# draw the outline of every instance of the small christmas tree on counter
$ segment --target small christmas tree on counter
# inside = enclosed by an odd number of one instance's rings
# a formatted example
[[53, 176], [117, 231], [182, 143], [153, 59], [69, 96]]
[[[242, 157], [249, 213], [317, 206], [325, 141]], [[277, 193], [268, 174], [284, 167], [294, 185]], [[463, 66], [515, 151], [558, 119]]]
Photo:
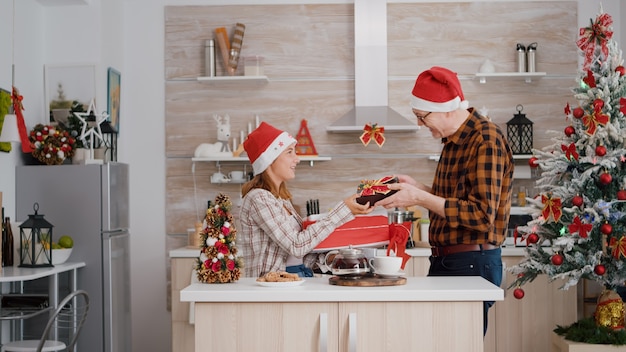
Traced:
[[237, 256], [238, 252], [235, 244], [236, 236], [236, 231], [230, 211], [232, 204], [228, 196], [220, 193], [215, 200], [215, 205], [207, 209], [206, 216], [204, 220], [202, 233], [200, 233], [201, 239], [201, 252], [196, 265], [196, 270], [198, 281], [205, 283], [225, 283], [237, 281], [241, 275], [240, 269], [243, 267], [243, 260]]
[[[553, 138], [554, 144], [533, 152], [534, 156], [529, 160], [530, 167], [541, 168], [541, 175], [535, 183], [540, 192], [538, 197], [528, 200], [533, 210], [533, 220], [517, 228], [516, 236], [522, 236], [528, 242], [525, 259], [510, 269], [517, 277], [509, 288], [515, 288], [514, 297], [521, 299], [524, 295], [521, 286], [542, 274], [547, 274], [550, 280], [565, 279], [564, 290], [574, 286], [583, 278], [598, 282], [610, 291], [626, 283], [626, 116], [626, 82], [621, 51], [612, 37], [612, 16], [601, 12], [588, 26], [581, 29], [577, 44], [584, 56], [584, 62], [579, 73], [578, 84], [573, 90], [576, 106], [566, 105], [564, 111], [568, 125]], [[597, 325], [615, 328], [624, 326], [624, 307], [618, 295], [603, 294], [608, 300], [598, 303], [595, 319]], [[615, 309], [607, 309], [606, 302], [618, 304], [614, 308], [621, 311], [621, 319], [611, 319], [606, 315], [615, 313]], [[619, 302], [613, 302], [616, 296]]]

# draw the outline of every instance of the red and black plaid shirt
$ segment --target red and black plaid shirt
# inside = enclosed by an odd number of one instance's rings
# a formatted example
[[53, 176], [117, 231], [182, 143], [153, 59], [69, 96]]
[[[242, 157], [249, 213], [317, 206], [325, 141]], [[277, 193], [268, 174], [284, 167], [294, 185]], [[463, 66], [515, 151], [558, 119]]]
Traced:
[[433, 194], [445, 198], [445, 218], [430, 212], [430, 245], [439, 246], [458, 244], [483, 244], [488, 243], [500, 245], [505, 239], [510, 214], [512, 182], [514, 166], [512, 151], [499, 127], [478, 114], [471, 108], [469, 117], [454, 134], [444, 139], [444, 147], [437, 168], [432, 188]]

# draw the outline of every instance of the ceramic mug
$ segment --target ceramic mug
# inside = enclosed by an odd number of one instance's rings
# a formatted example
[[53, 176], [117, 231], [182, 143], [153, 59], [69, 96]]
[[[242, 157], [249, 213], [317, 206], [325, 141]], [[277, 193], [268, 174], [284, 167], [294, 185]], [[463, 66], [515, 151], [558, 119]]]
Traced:
[[231, 180], [240, 182], [245, 181], [244, 174], [244, 172], [242, 171], [231, 171], [228, 175]]
[[377, 256], [369, 259], [370, 266], [374, 271], [376, 273], [386, 275], [390, 275], [398, 273], [401, 269], [402, 263], [402, 257], [390, 256]]
[[225, 183], [230, 181], [228, 177], [220, 172], [215, 172], [211, 177], [211, 182], [214, 183]]

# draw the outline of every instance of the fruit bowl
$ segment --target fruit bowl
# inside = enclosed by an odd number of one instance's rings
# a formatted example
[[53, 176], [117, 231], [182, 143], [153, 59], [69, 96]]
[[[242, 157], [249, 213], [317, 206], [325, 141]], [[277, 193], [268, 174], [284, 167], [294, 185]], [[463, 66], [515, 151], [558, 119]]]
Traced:
[[62, 248], [60, 249], [52, 249], [52, 264], [54, 265], [61, 264], [67, 261], [69, 258], [72, 252], [73, 248]]

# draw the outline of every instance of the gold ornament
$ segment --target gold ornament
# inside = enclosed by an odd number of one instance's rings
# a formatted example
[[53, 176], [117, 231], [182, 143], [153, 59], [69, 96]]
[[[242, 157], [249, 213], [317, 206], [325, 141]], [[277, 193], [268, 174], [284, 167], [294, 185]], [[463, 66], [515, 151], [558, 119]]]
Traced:
[[598, 298], [595, 314], [595, 319], [596, 325], [608, 327], [617, 330], [624, 328], [625, 314], [624, 303], [619, 295], [613, 290], [604, 290]]

